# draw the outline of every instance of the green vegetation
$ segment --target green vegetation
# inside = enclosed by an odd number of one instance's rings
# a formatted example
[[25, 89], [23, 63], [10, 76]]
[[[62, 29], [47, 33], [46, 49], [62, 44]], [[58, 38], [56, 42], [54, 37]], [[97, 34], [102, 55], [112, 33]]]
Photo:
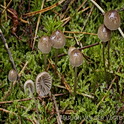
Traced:
[[[52, 48], [51, 52], [48, 54], [47, 71], [52, 77], [53, 84], [52, 85], [51, 93], [56, 96], [56, 100], [62, 119], [63, 124], [124, 124], [124, 51], [124, 39], [118, 31], [113, 31], [110, 43], [110, 59], [108, 63], [108, 51], [107, 53], [108, 44], [105, 45], [105, 57], [106, 73], [105, 75], [102, 51], [103, 45], [97, 35], [77, 33], [75, 32], [84, 32], [97, 34], [98, 27], [103, 23], [103, 15], [96, 6], [94, 6], [90, 0], [72, 0], [68, 7], [64, 11], [65, 3], [64, 1], [61, 5], [58, 5], [54, 8], [41, 14], [35, 45], [33, 51], [32, 49], [34, 41], [34, 37], [39, 14], [28, 17], [24, 17], [23, 15], [29, 12], [40, 10], [42, 3], [44, 8], [49, 7], [60, 0], [12, 0], [8, 8], [12, 8], [18, 13], [18, 21], [17, 30], [13, 34], [12, 29], [17, 25], [12, 25], [14, 24], [12, 15], [6, 11], [2, 14], [4, 3], [8, 4], [11, 0], [2, 0], [0, 3], [0, 13], [1, 11], [0, 20], [0, 27], [11, 51], [17, 70], [19, 74], [23, 67], [27, 64], [21, 74], [20, 78], [13, 87], [8, 79], [8, 74], [12, 67], [7, 52], [0, 37], [0, 124], [32, 124], [36, 123], [37, 117], [36, 107], [34, 99], [29, 99], [30, 97], [24, 93], [24, 89], [23, 86], [26, 81], [30, 79], [35, 82], [36, 77], [39, 73], [44, 71], [44, 56], [38, 49], [38, 42], [41, 36], [47, 35], [50, 36], [53, 31], [58, 30], [63, 31], [66, 37], [66, 43], [65, 47], [59, 50], [58, 55], [63, 54], [58, 58], [57, 69], [57, 74], [55, 74], [54, 66], [55, 62], [56, 49]], [[37, 102], [39, 115], [40, 115], [40, 124], [53, 124], [57, 123], [56, 114], [54, 103], [49, 96], [43, 99], [39, 98], [37, 93], [35, 92], [34, 96]], [[76, 99], [73, 95], [74, 85], [74, 71], [69, 62], [69, 58], [67, 54], [70, 46], [74, 46], [78, 48], [96, 43], [99, 42], [99, 44], [81, 51], [84, 55], [83, 64], [78, 67], [77, 92]], [[97, 3], [106, 11], [113, 9], [119, 10], [122, 22], [121, 23], [121, 28], [124, 32], [124, 4], [123, 0], [102, 0]], [[6, 94], [11, 86], [11, 91], [6, 98]], [[19, 18], [23, 19], [29, 23], [22, 22]], [[107, 66], [110, 61], [110, 66], [108, 70]], [[85, 1], [86, 1], [82, 7], [81, 4]], [[25, 98], [25, 102], [21, 100]], [[10, 101], [10, 103], [6, 103], [6, 101]], [[81, 9], [77, 9], [81, 6]]]

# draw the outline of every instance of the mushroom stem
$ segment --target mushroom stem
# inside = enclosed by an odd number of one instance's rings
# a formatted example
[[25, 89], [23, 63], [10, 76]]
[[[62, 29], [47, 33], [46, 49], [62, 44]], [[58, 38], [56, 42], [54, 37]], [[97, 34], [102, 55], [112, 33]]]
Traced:
[[57, 66], [58, 58], [58, 49], [56, 49], [55, 58], [55, 72], [57, 70]]
[[76, 95], [77, 83], [77, 67], [75, 67], [74, 78], [75, 78], [74, 81], [74, 95]]
[[102, 50], [103, 50], [102, 52], [103, 56], [103, 63], [105, 75], [105, 81], [106, 79], [106, 72], [105, 59], [105, 42], [103, 42], [103, 46]]
[[48, 55], [44, 54], [44, 68], [46, 71], [47, 67], [47, 56]]
[[30, 86], [28, 86], [29, 93], [31, 96], [32, 98], [33, 96], [33, 94]]
[[110, 41], [108, 41], [108, 71], [110, 67]]
[[11, 82], [10, 87], [10, 92], [12, 95], [13, 89], [13, 82]]

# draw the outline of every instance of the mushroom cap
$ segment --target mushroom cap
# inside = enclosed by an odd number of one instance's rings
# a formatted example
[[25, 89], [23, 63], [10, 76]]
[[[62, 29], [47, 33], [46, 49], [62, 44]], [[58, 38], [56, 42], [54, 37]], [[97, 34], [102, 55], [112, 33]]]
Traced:
[[[26, 94], [27, 89], [29, 94], [30, 95], [31, 95], [30, 92], [33, 94], [35, 90], [34, 82], [31, 80], [27, 80], [24, 85], [24, 90]], [[29, 88], [30, 88], [30, 89], [29, 90]]]
[[104, 14], [104, 23], [106, 27], [110, 30], [116, 30], [120, 27], [121, 21], [119, 13], [115, 10], [111, 10], [107, 12]]
[[111, 37], [111, 31], [110, 30], [106, 28], [104, 24], [102, 24], [98, 29], [98, 38], [104, 42], [109, 41]]
[[74, 49], [70, 54], [69, 58], [70, 62], [71, 65], [75, 67], [77, 67], [81, 65], [83, 61], [83, 56], [81, 52], [77, 49]]
[[38, 48], [42, 53], [47, 54], [51, 51], [51, 44], [50, 40], [48, 36], [42, 36], [39, 41], [38, 44]]
[[70, 53], [75, 49], [77, 49], [75, 47], [71, 46], [70, 48], [69, 46], [68, 55], [69, 57], [70, 55]]
[[50, 37], [51, 42], [53, 47], [57, 49], [64, 47], [66, 39], [62, 31], [58, 30], [54, 32], [53, 32], [51, 36]]
[[50, 74], [46, 72], [42, 72], [38, 74], [36, 78], [36, 90], [40, 97], [41, 95], [41, 97], [47, 95], [50, 91], [52, 84], [52, 79], [50, 75], [48, 75]]
[[9, 81], [13, 81], [12, 82], [16, 80], [17, 80], [17, 78], [18, 74], [16, 70], [12, 69], [9, 71], [8, 77]]

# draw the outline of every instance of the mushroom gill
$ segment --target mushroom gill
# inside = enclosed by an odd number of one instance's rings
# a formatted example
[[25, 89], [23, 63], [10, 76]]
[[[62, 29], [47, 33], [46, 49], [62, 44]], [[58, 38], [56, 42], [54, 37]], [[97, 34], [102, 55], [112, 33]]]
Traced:
[[38, 74], [36, 78], [36, 90], [40, 97], [41, 96], [42, 97], [48, 94], [50, 91], [52, 84], [52, 79], [50, 75], [48, 75], [50, 74], [46, 72], [42, 72]]

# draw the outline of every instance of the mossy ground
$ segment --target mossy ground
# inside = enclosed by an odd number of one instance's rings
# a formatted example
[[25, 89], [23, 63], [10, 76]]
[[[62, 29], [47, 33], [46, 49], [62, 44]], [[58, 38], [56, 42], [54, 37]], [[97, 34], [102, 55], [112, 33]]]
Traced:
[[[70, 3], [67, 9], [63, 10], [64, 3], [58, 6], [53, 9], [48, 11], [41, 14], [40, 22], [39, 26], [35, 46], [33, 51], [32, 46], [37, 22], [38, 18], [38, 14], [30, 17], [24, 18], [21, 16], [28, 12], [32, 12], [38, 10], [40, 10], [43, 0], [13, 0], [9, 7], [15, 9], [17, 12], [19, 17], [21, 17], [29, 22], [29, 24], [26, 24], [20, 21], [17, 29], [16, 34], [19, 38], [15, 37], [11, 32], [13, 25], [11, 15], [7, 12], [7, 20], [5, 13], [1, 14], [0, 19], [0, 27], [6, 39], [13, 56], [18, 72], [20, 72], [24, 66], [27, 61], [28, 63], [20, 78], [20, 81], [16, 84], [7, 98], [3, 100], [3, 99], [11, 84], [8, 80], [7, 76], [9, 71], [12, 67], [6, 50], [2, 41], [0, 39], [0, 101], [12, 101], [12, 103], [0, 104], [0, 123], [11, 124], [28, 124], [33, 123], [37, 117], [34, 100], [28, 100], [19, 102], [15, 100], [19, 100], [30, 97], [24, 93], [23, 86], [26, 80], [30, 79], [35, 81], [37, 74], [44, 71], [44, 61], [43, 54], [38, 50], [37, 45], [38, 41], [41, 36], [46, 35], [50, 36], [52, 32], [58, 29], [63, 31], [82, 32], [93, 33], [97, 34], [98, 27], [103, 23], [103, 16], [101, 12], [89, 1], [91, 0], [86, 0], [85, 4], [78, 10], [80, 6], [85, 0], [74, 0], [71, 5]], [[48, 63], [48, 73], [52, 76], [53, 84], [51, 90], [52, 94], [64, 94], [61, 96], [57, 96], [56, 99], [62, 118], [63, 123], [68, 124], [84, 124], [123, 124], [124, 122], [124, 53], [124, 40], [120, 34], [118, 30], [112, 32], [112, 35], [110, 43], [110, 67], [107, 71], [107, 80], [105, 77], [102, 55], [102, 44], [82, 50], [82, 52], [85, 56], [83, 63], [78, 69], [78, 86], [77, 91], [80, 93], [76, 96], [75, 100], [73, 96], [65, 87], [68, 83], [73, 92], [74, 78], [74, 71], [72, 67], [69, 63], [69, 59], [67, 55], [59, 57], [57, 66], [59, 67], [57, 69], [60, 76], [56, 76], [53, 68], [56, 50], [53, 47], [48, 57], [50, 60]], [[69, 33], [65, 32], [65, 35], [67, 38], [65, 47], [59, 50], [59, 54], [67, 54], [69, 46], [74, 46], [78, 48], [99, 42], [97, 35], [77, 33]], [[41, 120], [40, 121], [41, 124], [53, 124], [57, 123], [56, 118], [56, 113], [53, 102], [48, 97], [41, 100], [37, 99], [38, 108]], [[122, 20], [121, 27], [123, 31], [124, 27], [124, 0], [102, 0], [96, 2], [106, 11], [113, 9], [118, 9]], [[43, 8], [48, 7], [59, 1], [57, 0], [45, 0]], [[108, 65], [107, 52], [107, 44], [105, 50], [105, 60], [106, 66]], [[0, 4], [5, 6], [4, 2], [9, 3], [9, 0], [1, 0]], [[108, 89], [114, 77], [115, 79], [112, 86], [108, 92]], [[70, 20], [66, 23], [66, 18], [70, 16]], [[92, 98], [85, 96], [86, 94], [94, 97]], [[0, 7], [0, 12], [4, 11], [2, 7]], [[39, 95], [35, 93], [35, 98]], [[85, 93], [82, 96], [81, 93]], [[80, 11], [86, 9], [85, 11]], [[63, 77], [61, 80], [61, 75]], [[64, 77], [64, 81], [62, 80]], [[6, 109], [3, 111], [1, 110]]]

